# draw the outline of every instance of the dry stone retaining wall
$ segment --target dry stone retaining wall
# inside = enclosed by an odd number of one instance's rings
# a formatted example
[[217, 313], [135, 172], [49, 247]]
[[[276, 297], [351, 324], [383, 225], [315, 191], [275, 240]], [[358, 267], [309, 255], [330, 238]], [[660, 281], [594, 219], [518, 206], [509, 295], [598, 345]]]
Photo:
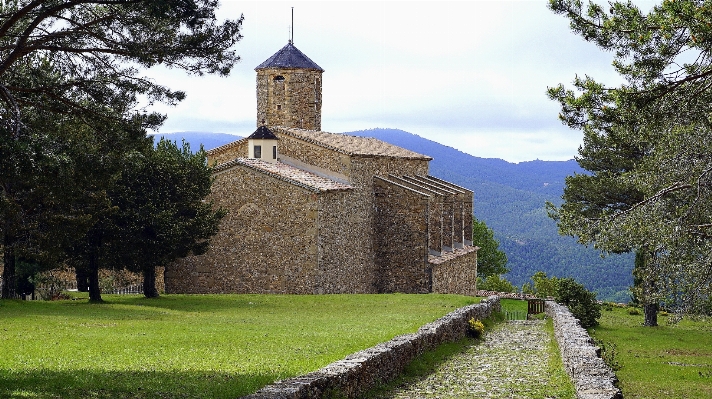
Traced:
[[585, 329], [580, 326], [579, 322], [566, 307], [551, 301], [547, 301], [545, 307], [547, 315], [552, 318], [554, 325], [554, 332], [560, 349], [564, 367], [574, 383], [578, 399], [622, 399], [622, 392], [614, 385], [617, 380], [614, 373], [599, 356], [600, 349], [594, 345], [593, 341]]
[[391, 380], [399, 375], [405, 366], [423, 352], [434, 349], [441, 344], [454, 341], [465, 337], [469, 318], [482, 319], [501, 310], [499, 297], [490, 297], [477, 304], [461, 308], [439, 319], [420, 328], [416, 333], [399, 336], [389, 341], [350, 355], [319, 370], [299, 377], [277, 382], [262, 389], [254, 394], [244, 397], [244, 399], [294, 399], [321, 398], [328, 394], [337, 393], [349, 398], [355, 397], [380, 383]]

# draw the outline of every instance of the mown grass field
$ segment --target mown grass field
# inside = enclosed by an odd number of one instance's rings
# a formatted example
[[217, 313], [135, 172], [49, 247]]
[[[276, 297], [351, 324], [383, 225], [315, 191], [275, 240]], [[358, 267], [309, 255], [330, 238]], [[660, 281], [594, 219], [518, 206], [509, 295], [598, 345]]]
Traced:
[[643, 315], [629, 315], [627, 309], [615, 308], [611, 311], [602, 311], [601, 325], [592, 330], [593, 337], [604, 341], [610, 354], [610, 342], [614, 345], [615, 353], [614, 360], [621, 368], [616, 371], [624, 397], [628, 399], [658, 398], [675, 399], [712, 399], [712, 320], [695, 321], [684, 320], [677, 324], [669, 325], [665, 316], [658, 316], [659, 327], [642, 327]]
[[479, 301], [475, 298], [453, 295], [333, 295], [311, 296], [271, 295], [217, 295], [195, 296], [167, 295], [151, 300], [138, 296], [104, 296], [106, 304], [89, 304], [86, 299], [50, 302], [0, 301], [0, 398], [234, 398], [251, 393], [273, 381], [313, 371], [349, 354], [387, 340], [397, 335], [416, 331], [419, 327], [444, 315], [455, 309]]

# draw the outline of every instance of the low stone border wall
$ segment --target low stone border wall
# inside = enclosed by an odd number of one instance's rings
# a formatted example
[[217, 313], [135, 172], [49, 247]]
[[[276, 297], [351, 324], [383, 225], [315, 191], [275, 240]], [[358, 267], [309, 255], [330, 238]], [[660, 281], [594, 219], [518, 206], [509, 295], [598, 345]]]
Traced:
[[604, 362], [600, 357], [600, 349], [596, 346], [586, 330], [581, 327], [578, 320], [573, 316], [566, 306], [560, 305], [552, 301], [546, 301], [545, 307], [547, 316], [552, 318], [554, 325], [554, 333], [559, 346], [564, 366], [570, 376], [575, 387], [578, 399], [623, 399], [622, 393], [614, 384], [617, 380], [615, 374]]
[[434, 349], [441, 344], [458, 340], [466, 336], [469, 318], [483, 319], [495, 312], [501, 311], [499, 297], [493, 296], [482, 300], [479, 304], [471, 305], [458, 309], [439, 319], [422, 327], [415, 333], [398, 336], [389, 341], [350, 355], [319, 370], [302, 376], [277, 382], [264, 388], [254, 394], [243, 397], [246, 399], [295, 399], [320, 398], [328, 394], [337, 393], [351, 399], [381, 383], [389, 381], [397, 377], [408, 364], [423, 352]]

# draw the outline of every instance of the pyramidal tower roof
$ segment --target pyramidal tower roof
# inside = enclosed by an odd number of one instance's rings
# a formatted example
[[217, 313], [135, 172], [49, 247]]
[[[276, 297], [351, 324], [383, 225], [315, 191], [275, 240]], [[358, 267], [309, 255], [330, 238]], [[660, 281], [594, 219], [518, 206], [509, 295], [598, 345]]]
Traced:
[[296, 68], [317, 70], [322, 72], [325, 71], [303, 53], [295, 47], [290, 39], [289, 43], [254, 69], [257, 70], [271, 68], [282, 68], [287, 69]]

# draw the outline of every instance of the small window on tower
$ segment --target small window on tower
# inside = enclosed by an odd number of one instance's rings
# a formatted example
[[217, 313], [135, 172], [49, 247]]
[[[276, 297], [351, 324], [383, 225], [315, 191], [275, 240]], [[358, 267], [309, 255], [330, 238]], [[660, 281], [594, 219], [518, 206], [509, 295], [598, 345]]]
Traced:
[[285, 79], [283, 76], [279, 75], [277, 76], [275, 76], [273, 80], [278, 83], [282, 83]]
[[276, 104], [277, 110], [281, 110], [282, 106], [283, 105], [279, 104], [277, 106]]
[[254, 148], [254, 157], [259, 159], [260, 157], [261, 159], [261, 145], [255, 145]]
[[277, 159], [277, 146], [273, 146], [273, 154], [272, 158], [275, 159]]

